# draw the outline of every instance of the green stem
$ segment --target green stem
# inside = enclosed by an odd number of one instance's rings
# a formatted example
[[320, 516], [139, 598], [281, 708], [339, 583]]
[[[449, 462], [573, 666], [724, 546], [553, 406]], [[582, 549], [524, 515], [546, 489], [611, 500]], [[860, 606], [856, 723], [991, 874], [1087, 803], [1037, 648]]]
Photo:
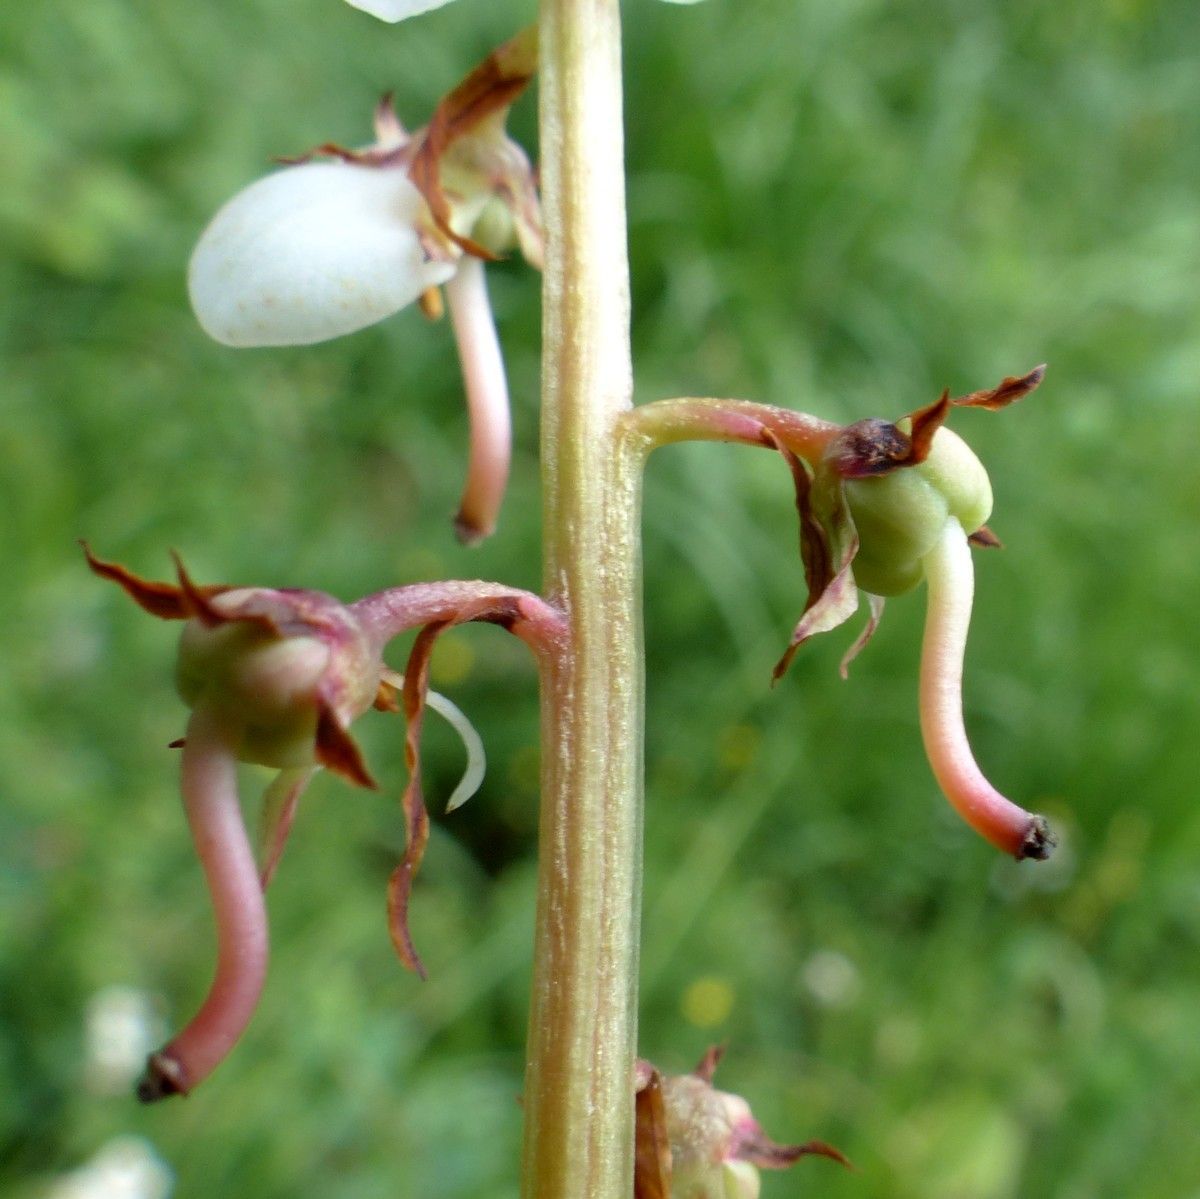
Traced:
[[616, 428], [632, 397], [624, 187], [619, 9], [617, 0], [542, 0], [540, 20], [541, 154], [547, 245], [544, 291], [543, 427], [545, 574], [546, 595], [567, 613], [570, 629], [568, 651], [544, 667], [542, 796], [535, 956], [525, 1096], [526, 1126], [522, 1192], [526, 1199], [627, 1199], [632, 1193], [633, 1100], [640, 889], [643, 672], [640, 622], [638, 460]]

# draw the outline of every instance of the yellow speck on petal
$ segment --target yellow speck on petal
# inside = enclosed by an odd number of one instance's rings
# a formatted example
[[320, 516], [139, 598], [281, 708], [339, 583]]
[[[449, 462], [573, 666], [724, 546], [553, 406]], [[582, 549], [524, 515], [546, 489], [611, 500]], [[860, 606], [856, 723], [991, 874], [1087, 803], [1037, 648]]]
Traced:
[[714, 976], [703, 976], [693, 981], [683, 992], [680, 1007], [685, 1020], [695, 1027], [704, 1029], [713, 1028], [724, 1023], [732, 1012], [736, 997], [734, 990], [724, 979]]

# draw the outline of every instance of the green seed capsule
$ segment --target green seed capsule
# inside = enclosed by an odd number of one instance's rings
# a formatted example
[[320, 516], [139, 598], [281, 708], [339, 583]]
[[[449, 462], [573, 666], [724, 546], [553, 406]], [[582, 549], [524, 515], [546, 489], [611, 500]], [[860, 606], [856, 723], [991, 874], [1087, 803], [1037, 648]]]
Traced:
[[859, 534], [861, 548], [854, 562], [855, 580], [861, 588], [876, 595], [895, 596], [913, 589], [923, 577], [921, 560], [936, 544], [948, 517], [954, 515], [967, 533], [975, 532], [991, 513], [992, 495], [989, 479], [979, 459], [960, 437], [943, 427], [935, 434], [929, 455], [923, 463], [874, 478], [847, 480], [845, 494]]

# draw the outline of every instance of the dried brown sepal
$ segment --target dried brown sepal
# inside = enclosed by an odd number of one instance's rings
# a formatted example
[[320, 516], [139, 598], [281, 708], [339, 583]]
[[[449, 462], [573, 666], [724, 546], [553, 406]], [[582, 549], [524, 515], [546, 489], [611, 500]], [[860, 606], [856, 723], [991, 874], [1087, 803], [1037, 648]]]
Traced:
[[773, 1169], [786, 1169], [806, 1156], [815, 1155], [823, 1156], [837, 1162], [848, 1169], [854, 1169], [852, 1163], [837, 1149], [822, 1141], [812, 1140], [800, 1145], [780, 1145], [774, 1142], [760, 1130], [739, 1140], [735, 1154], [736, 1158], [762, 1168]]
[[180, 590], [188, 606], [190, 615], [208, 627], [216, 627], [229, 622], [231, 618], [214, 607], [210, 601], [215, 596], [228, 588], [214, 589], [197, 585], [191, 578], [178, 554], [172, 550], [171, 556], [175, 566]]
[[428, 687], [430, 662], [436, 639], [446, 630], [462, 623], [475, 622], [493, 623], [510, 630], [522, 618], [519, 597], [505, 597], [498, 599], [483, 599], [466, 603], [449, 619], [432, 623], [424, 627], [415, 639], [405, 670], [401, 699], [406, 721], [405, 760], [409, 777], [401, 802], [406, 824], [406, 849], [401, 861], [390, 877], [387, 892], [389, 930], [395, 950], [403, 964], [424, 979], [426, 974], [412, 939], [408, 923], [408, 910], [413, 884], [425, 852], [429, 833], [429, 823], [420, 776], [420, 739]]
[[470, 238], [457, 234], [450, 225], [451, 207], [441, 184], [441, 159], [456, 142], [479, 127], [490, 118], [500, 118], [529, 84], [537, 70], [537, 29], [531, 26], [496, 49], [439, 103], [409, 164], [410, 179], [424, 198], [436, 227], [441, 234], [466, 252], [483, 259], [494, 260], [498, 256]]
[[425, 626], [416, 638], [405, 670], [402, 703], [406, 721], [405, 758], [408, 780], [401, 802], [405, 819], [406, 847], [402, 859], [390, 877], [387, 892], [389, 930], [394, 947], [403, 964], [425, 980], [426, 972], [413, 942], [408, 922], [408, 909], [414, 880], [424, 855], [429, 835], [429, 819], [424, 801], [420, 767], [420, 740], [428, 683], [428, 676], [433, 648], [440, 633], [450, 626], [450, 622], [439, 622]]
[[315, 758], [320, 764], [360, 786], [377, 790], [378, 785], [367, 769], [361, 751], [353, 738], [342, 724], [332, 706], [324, 700], [319, 700], [317, 710], [317, 723], [315, 741]]
[[972, 392], [964, 396], [953, 398], [950, 402], [954, 407], [978, 407], [993, 411], [1001, 409], [1022, 398], [1037, 388], [1043, 380], [1047, 368], [1046, 364], [1040, 364], [1022, 376], [1006, 376], [997, 387], [988, 390]]
[[672, 1156], [668, 1136], [661, 1073], [651, 1065], [644, 1083], [639, 1079], [635, 1100], [635, 1156], [634, 1199], [670, 1199], [671, 1189]]
[[705, 1082], [712, 1084], [717, 1069], [726, 1052], [726, 1046], [721, 1044], [710, 1046], [706, 1051], [704, 1055], [693, 1070], [693, 1074]]
[[870, 614], [865, 626], [844, 654], [839, 666], [839, 674], [844, 679], [848, 679], [849, 667], [870, 642], [878, 627], [884, 610], [885, 598], [866, 592]]
[[800, 532], [800, 548], [808, 594], [805, 607], [800, 620], [793, 631], [789, 646], [773, 670], [773, 683], [783, 676], [801, 645], [812, 636], [838, 627], [858, 609], [858, 594], [852, 571], [852, 562], [858, 548], [858, 540], [850, 522], [848, 509], [835, 513], [839, 545], [817, 513], [813, 500], [813, 481], [804, 462], [769, 430], [763, 429], [763, 441], [778, 450], [787, 462], [792, 473]]
[[182, 749], [186, 743], [186, 738], [178, 738], [168, 743], [167, 747], [171, 749]]
[[978, 548], [990, 548], [999, 549], [1003, 548], [1003, 543], [987, 525], [983, 525], [968, 536], [968, 542]]
[[944, 389], [938, 400], [911, 414], [907, 419], [911, 422], [910, 449], [906, 458], [896, 463], [896, 467], [913, 466], [925, 461], [930, 453], [934, 436], [944, 423], [949, 413], [951, 404], [948, 389]]
[[187, 620], [196, 615], [193, 604], [197, 598], [206, 606], [209, 599], [231, 588], [221, 586], [192, 587], [190, 593], [177, 584], [145, 580], [118, 564], [100, 559], [93, 554], [88, 543], [81, 540], [80, 544], [83, 549], [90, 569], [99, 576], [115, 582], [144, 610], [162, 619], [175, 620]]
[[408, 134], [395, 112], [394, 101], [394, 92], [388, 91], [380, 97], [373, 114], [373, 125], [376, 138], [376, 146], [380, 149], [389, 149], [401, 147], [408, 141]]
[[398, 699], [398, 685], [387, 678], [380, 678], [375, 698], [372, 705], [375, 710], [386, 712], [397, 713], [401, 711], [401, 706]]
[[391, 164], [397, 157], [394, 150], [382, 151], [372, 147], [361, 150], [352, 149], [333, 142], [326, 142], [295, 155], [278, 155], [273, 157], [272, 161], [283, 166], [303, 165], [317, 158], [333, 158], [346, 164], [377, 167]]
[[315, 772], [313, 769], [289, 769], [281, 771], [265, 790], [260, 815], [258, 833], [258, 852], [260, 883], [265, 892], [272, 880], [291, 830], [298, 807], [299, 800]]

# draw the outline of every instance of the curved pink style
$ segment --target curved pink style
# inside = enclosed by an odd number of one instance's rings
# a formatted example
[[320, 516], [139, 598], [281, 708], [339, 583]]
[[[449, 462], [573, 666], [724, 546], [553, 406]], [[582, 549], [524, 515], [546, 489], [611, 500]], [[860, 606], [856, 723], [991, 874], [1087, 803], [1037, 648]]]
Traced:
[[174, 1094], [186, 1094], [218, 1066], [246, 1029], [264, 985], [268, 955], [267, 919], [259, 873], [242, 818], [237, 789], [236, 760], [230, 733], [202, 703], [190, 716], [182, 759], [182, 791], [185, 809], [210, 890], [217, 933], [218, 951], [214, 979], [202, 1006], [182, 1032], [150, 1058], [137, 1094], [143, 1102], [152, 1102]]
[[1000, 794], [986, 779], [976, 763], [965, 733], [962, 705], [962, 671], [973, 596], [973, 567], [968, 540], [959, 522], [951, 516], [938, 543], [924, 560], [929, 595], [920, 673], [920, 721], [925, 747], [934, 775], [950, 803], [970, 826], [996, 847], [1018, 858], [1047, 858], [1056, 844], [1043, 817], [1029, 813]]
[[477, 543], [493, 533], [507, 484], [511, 458], [511, 426], [509, 396], [503, 359], [488, 296], [483, 261], [466, 254], [445, 290], [462, 366], [468, 408], [470, 443], [467, 477], [454, 527], [460, 540], [469, 545]]

